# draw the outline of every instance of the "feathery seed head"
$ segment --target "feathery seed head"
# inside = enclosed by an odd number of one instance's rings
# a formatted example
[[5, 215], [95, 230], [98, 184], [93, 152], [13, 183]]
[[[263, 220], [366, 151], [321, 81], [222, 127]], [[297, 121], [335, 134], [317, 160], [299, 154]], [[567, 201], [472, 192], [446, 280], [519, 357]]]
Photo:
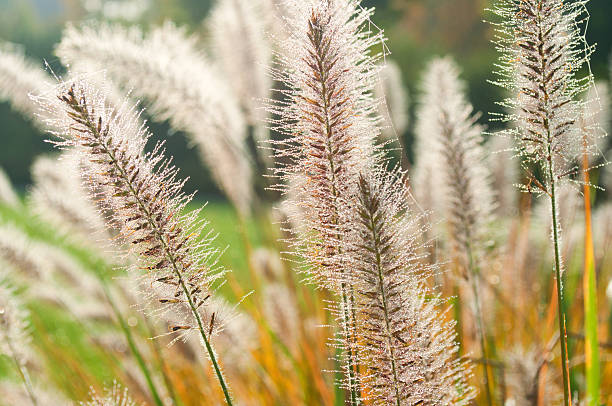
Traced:
[[266, 285], [262, 295], [263, 301], [262, 305], [263, 309], [263, 313], [272, 330], [287, 347], [293, 351], [297, 349], [299, 344], [298, 339], [299, 330], [298, 323], [301, 322], [298, 308], [296, 304], [294, 295], [288, 287], [278, 282], [274, 282]]
[[355, 273], [355, 287], [357, 292], [358, 334], [362, 343], [359, 350], [360, 358], [367, 371], [362, 380], [368, 388], [373, 404], [379, 405], [430, 404], [468, 404], [475, 392], [467, 384], [470, 368], [468, 364], [456, 359], [458, 349], [454, 327], [440, 308], [440, 300], [425, 288], [424, 281], [438, 266], [425, 264], [420, 239], [421, 228], [419, 218], [410, 216], [407, 205], [407, 190], [401, 172], [386, 173], [384, 168], [378, 168], [374, 173], [361, 175], [356, 192], [357, 196], [350, 238], [349, 261]]
[[0, 353], [12, 358], [22, 366], [26, 364], [30, 356], [29, 349], [30, 336], [28, 330], [28, 326], [27, 319], [29, 315], [15, 293], [14, 289], [10, 286], [5, 276], [0, 274]]
[[402, 74], [398, 64], [391, 59], [387, 58], [380, 72], [381, 79], [379, 83], [375, 88], [376, 98], [384, 101], [379, 104], [379, 114], [384, 120], [381, 134], [384, 140], [389, 141], [396, 141], [397, 137], [401, 137], [406, 130], [409, 123], [408, 112], [409, 96], [402, 80]]
[[16, 206], [20, 204], [20, 200], [8, 176], [4, 170], [0, 167], [0, 203], [5, 204], [11, 206]]
[[252, 198], [251, 168], [245, 144], [246, 130], [245, 121], [237, 101], [227, 82], [220, 73], [198, 50], [196, 39], [171, 23], [167, 23], [145, 36], [136, 28], [127, 29], [117, 25], [84, 26], [79, 28], [70, 25], [65, 29], [62, 41], [56, 49], [56, 53], [64, 64], [78, 71], [87, 72], [105, 69], [110, 78], [137, 96], [149, 101], [154, 120], [169, 119], [173, 128], [186, 132], [198, 147], [204, 159], [210, 168], [214, 179], [230, 200], [242, 213], [247, 212]]
[[250, 124], [257, 127], [264, 125], [265, 111], [260, 104], [269, 94], [272, 84], [268, 71], [271, 58], [270, 44], [266, 38], [266, 32], [263, 0], [218, 0], [209, 18], [208, 24], [210, 28], [213, 51], [223, 70], [229, 78], [237, 97], [242, 103]]
[[[150, 135], [139, 123], [139, 112], [133, 107], [125, 104], [117, 110], [109, 108], [103, 94], [83, 80], [62, 84], [57, 87], [57, 97], [63, 102], [63, 111], [57, 111], [51, 128], [64, 128], [57, 135], [64, 138], [56, 142], [58, 146], [78, 150], [91, 164], [84, 168], [86, 178], [91, 186], [91, 193], [96, 194], [110, 214], [109, 223], [121, 225], [119, 240], [141, 259], [140, 267], [145, 269], [152, 285], [158, 285], [168, 291], [168, 296], [160, 300], [160, 307], [172, 307], [177, 314], [184, 317], [183, 323], [171, 327], [171, 332], [188, 333], [202, 323], [210, 323], [210, 331], [214, 326], [214, 316], [204, 318], [211, 285], [219, 275], [214, 271], [216, 251], [211, 246], [211, 237], [200, 240], [203, 224], [198, 218], [198, 211], [182, 214], [191, 197], [182, 193], [183, 181], [177, 180], [177, 169], [162, 155], [162, 147], [159, 143], [151, 152], [145, 154], [144, 149]], [[37, 99], [43, 109], [54, 106], [47, 96], [42, 96]]]
[[322, 0], [302, 1], [292, 0], [287, 5], [292, 14], [286, 18], [289, 36], [283, 45], [283, 52], [279, 57], [279, 66], [274, 71], [276, 79], [284, 82], [288, 90], [281, 91], [286, 99], [271, 105], [270, 110], [280, 118], [273, 122], [273, 127], [285, 135], [287, 139], [273, 143], [279, 167], [274, 170], [276, 174], [286, 185], [278, 187], [286, 191], [287, 185], [300, 185], [299, 190], [293, 190], [294, 198], [290, 203], [298, 208], [292, 212], [304, 217], [300, 219], [289, 219], [292, 223], [305, 224], [311, 235], [303, 236], [306, 247], [303, 252], [310, 265], [314, 266], [314, 278], [320, 280], [339, 282], [337, 268], [332, 259], [338, 247], [338, 237], [343, 226], [342, 202], [351, 183], [362, 168], [367, 167], [373, 160], [374, 144], [379, 120], [375, 114], [376, 105], [372, 95], [379, 67], [375, 64], [379, 55], [372, 55], [369, 48], [378, 42], [383, 42], [382, 34], [371, 34], [366, 27], [371, 11], [360, 8], [358, 1], [326, 1]]
[[53, 156], [43, 156], [36, 159], [31, 170], [34, 184], [28, 195], [28, 202], [34, 212], [50, 223], [70, 232], [78, 233], [79, 238], [88, 240], [93, 244], [98, 244], [101, 239], [107, 240], [108, 236], [102, 234], [106, 227], [103, 219], [98, 212], [89, 195], [88, 190], [81, 176], [81, 166], [85, 164], [82, 160], [82, 156], [73, 150], [62, 151], [59, 157]]
[[[9, 101], [14, 109], [20, 112], [30, 119], [34, 118], [37, 110], [36, 106], [28, 96], [30, 94], [38, 94], [49, 90], [53, 88], [54, 84], [50, 77], [39, 67], [25, 57], [22, 49], [12, 44], [0, 44], [0, 101]], [[38, 121], [34, 120], [34, 124], [41, 125]]]
[[[587, 63], [594, 48], [586, 44], [583, 31], [588, 19], [586, 8], [587, 1], [539, 0], [497, 0], [491, 11], [502, 20], [497, 24], [496, 47], [501, 53], [497, 74], [499, 78], [495, 83], [509, 90], [513, 95], [500, 104], [513, 113], [503, 116], [501, 120], [516, 122], [516, 128], [508, 131], [517, 139], [517, 151], [529, 173], [529, 166], [534, 165], [540, 168], [546, 175], [540, 187], [541, 191], [548, 193], [549, 183], [579, 172], [579, 167], [575, 164], [582, 152], [582, 144], [575, 140], [582, 140], [581, 131], [576, 125], [582, 110], [582, 103], [577, 96], [592, 85], [592, 76], [589, 72], [583, 76], [582, 67]], [[534, 186], [527, 183], [522, 189], [530, 192]], [[552, 164], [553, 180], [547, 168]]]
[[[449, 57], [435, 59], [429, 66], [423, 82], [424, 94], [419, 107], [417, 129], [420, 141], [419, 151], [423, 152], [417, 159], [426, 161], [419, 165], [422, 174], [426, 174], [433, 183], [443, 185], [445, 192], [441, 201], [447, 220], [451, 226], [451, 239], [463, 265], [467, 266], [466, 253], [469, 245], [478, 250], [483, 248], [484, 242], [485, 225], [490, 221], [493, 204], [493, 194], [490, 184], [490, 175], [484, 161], [486, 155], [482, 145], [482, 127], [476, 123], [477, 116], [473, 112], [473, 108], [466, 99], [464, 92], [464, 85], [459, 78], [459, 71], [455, 63]], [[430, 189], [432, 185], [420, 182], [418, 187]]]
[[[4, 379], [0, 384], [0, 393], [2, 393], [2, 399], [5, 404], [10, 405], [28, 405], [32, 403], [32, 399], [23, 385], [12, 382]], [[34, 391], [36, 395], [37, 402], [41, 405], [66, 406], [74, 406], [74, 402], [68, 399], [61, 393], [51, 388], [35, 386]]]
[[517, 162], [512, 160], [514, 153], [514, 140], [510, 137], [500, 135], [489, 137], [485, 145], [487, 153], [486, 163], [491, 175], [493, 192], [496, 198], [496, 213], [514, 216], [518, 210], [518, 194], [515, 186], [519, 181], [519, 166]]

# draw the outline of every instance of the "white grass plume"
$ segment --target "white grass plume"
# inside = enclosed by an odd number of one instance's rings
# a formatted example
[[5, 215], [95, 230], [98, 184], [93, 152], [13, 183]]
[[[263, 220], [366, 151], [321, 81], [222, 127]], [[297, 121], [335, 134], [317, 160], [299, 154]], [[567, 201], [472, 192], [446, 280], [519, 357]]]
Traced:
[[[421, 158], [432, 160], [425, 166], [431, 166], [431, 176], [434, 183], [420, 186], [430, 188], [437, 183], [443, 187], [443, 192], [439, 197], [449, 229], [448, 237], [452, 245], [451, 254], [471, 288], [473, 310], [482, 357], [487, 359], [486, 342], [486, 331], [484, 324], [479, 282], [486, 251], [488, 228], [492, 216], [493, 198], [489, 171], [485, 164], [485, 151], [482, 145], [482, 127], [476, 123], [478, 116], [473, 113], [473, 109], [465, 97], [464, 85], [459, 78], [459, 70], [451, 58], [447, 57], [433, 60], [427, 68], [423, 86], [425, 92], [418, 115], [420, 136], [430, 138], [427, 142], [431, 150]], [[484, 371], [487, 400], [491, 404], [488, 368], [485, 366]]]
[[104, 220], [89, 195], [88, 190], [80, 174], [82, 165], [87, 164], [81, 161], [81, 156], [75, 151], [64, 151], [59, 155], [41, 156], [36, 159], [32, 166], [32, 173], [33, 185], [28, 194], [27, 201], [33, 212], [71, 236], [77, 235], [80, 241], [87, 241], [96, 246], [106, 248], [108, 237]]
[[513, 158], [514, 152], [513, 139], [509, 137], [499, 136], [490, 136], [485, 145], [487, 155], [486, 159], [487, 167], [491, 175], [491, 184], [495, 198], [495, 212], [501, 216], [508, 215], [515, 216], [518, 212], [518, 192], [515, 186], [519, 181], [519, 164]]
[[28, 371], [27, 365], [33, 358], [30, 346], [31, 340], [28, 321], [29, 314], [21, 302], [14, 289], [9, 283], [4, 272], [0, 273], [0, 353], [7, 356], [14, 361], [25, 389], [32, 404], [37, 406], [38, 400], [33, 388]]
[[299, 349], [299, 324], [301, 322], [299, 310], [296, 303], [295, 296], [289, 287], [281, 283], [275, 282], [266, 284], [262, 293], [262, 310], [267, 324], [269, 324], [270, 328], [282, 343], [293, 352]]
[[19, 299], [13, 287], [11, 287], [3, 271], [0, 278], [0, 352], [8, 357], [13, 359], [22, 367], [26, 365], [31, 355], [31, 351], [29, 345], [31, 340], [29, 332], [29, 326], [27, 320], [29, 315], [24, 306]]
[[63, 251], [40, 241], [36, 241], [30, 238], [23, 232], [12, 226], [6, 225], [0, 228], [0, 259], [13, 270], [12, 277], [28, 285], [28, 295], [37, 299], [60, 306], [80, 320], [93, 319], [110, 321], [113, 317], [106, 305], [105, 296], [96, 278]]
[[[23, 386], [7, 380], [0, 381], [0, 393], [2, 393], [2, 403], [8, 405], [30, 405], [32, 401], [27, 391]], [[53, 405], [54, 406], [74, 406], [74, 402], [68, 399], [56, 389], [39, 385], [35, 385], [33, 388], [36, 398], [37, 403], [41, 406]]]
[[587, 0], [572, 1], [554, 0], [496, 0], [491, 11], [501, 20], [496, 25], [496, 46], [501, 55], [497, 67], [498, 78], [495, 83], [510, 91], [510, 95], [502, 104], [511, 114], [501, 116], [501, 120], [515, 123], [514, 128], [508, 130], [508, 134], [515, 137], [518, 155], [527, 176], [521, 190], [542, 194], [549, 198], [551, 221], [551, 238], [554, 251], [554, 272], [556, 284], [559, 334], [563, 380], [564, 404], [570, 406], [572, 393], [569, 375], [569, 363], [566, 341], [566, 315], [562, 304], [564, 295], [563, 266], [561, 255], [561, 232], [559, 228], [557, 188], [567, 179], [573, 176], [580, 182], [584, 171], [591, 170], [580, 165], [582, 153], [599, 154], [592, 141], [586, 139], [579, 123], [585, 104], [578, 96], [594, 83], [589, 64], [590, 56], [594, 49], [586, 43], [585, 32], [588, 22]]
[[[514, 127], [506, 132], [516, 138], [517, 155], [521, 158], [523, 166], [529, 176], [522, 190], [547, 193], [551, 192], [552, 184], [579, 172], [582, 152], [582, 134], [576, 124], [583, 109], [584, 102], [578, 96], [592, 85], [593, 80], [589, 69], [581, 69], [588, 61], [593, 49], [585, 43], [583, 30], [588, 17], [585, 1], [565, 2], [561, 0], [530, 0], [518, 2], [511, 0], [497, 0], [491, 11], [502, 20], [497, 24], [496, 47], [501, 54], [496, 73], [498, 77], [495, 83], [509, 90], [512, 94], [500, 104], [512, 113], [499, 117], [503, 121], [516, 123]], [[542, 180], [534, 179], [532, 165], [540, 168], [544, 176]], [[598, 153], [590, 140], [586, 150], [593, 154]]]
[[207, 312], [207, 302], [220, 275], [216, 262], [218, 251], [213, 247], [211, 234], [202, 235], [204, 225], [198, 216], [199, 210], [183, 213], [192, 196], [183, 194], [184, 181], [177, 180], [177, 170], [163, 155], [162, 146], [158, 144], [151, 152], [145, 154], [144, 149], [150, 136], [146, 128], [141, 126], [138, 119], [140, 113], [132, 106], [124, 103], [118, 111], [111, 108], [102, 94], [83, 80], [59, 84], [55, 92], [36, 98], [43, 110], [53, 109], [56, 101], [49, 100], [59, 98], [62, 102], [63, 110], [55, 111], [55, 119], [50, 121], [50, 127], [64, 129], [56, 134], [59, 138], [57, 146], [77, 149], [91, 164], [83, 169], [95, 195], [103, 202], [110, 215], [109, 223], [122, 224], [118, 240], [139, 259], [138, 267], [145, 270], [151, 284], [167, 291], [167, 297], [160, 300], [159, 307], [170, 307], [184, 322], [171, 327], [171, 332], [181, 334], [198, 333], [211, 361], [227, 402], [231, 406], [231, 398], [211, 343], [216, 314]]
[[285, 44], [274, 76], [289, 88], [282, 92], [285, 99], [271, 106], [272, 112], [281, 118], [272, 125], [285, 135], [287, 139], [273, 144], [277, 161], [282, 163], [274, 172], [284, 183], [280, 188], [286, 193], [288, 185], [293, 185], [289, 203], [300, 209], [293, 212], [302, 218], [289, 220], [305, 226], [301, 229], [310, 230], [310, 236], [303, 236], [307, 247], [303, 253], [312, 266], [313, 278], [321, 282], [330, 281], [338, 291], [339, 271], [329, 260], [336, 250], [339, 230], [342, 226], [343, 207], [346, 191], [361, 169], [369, 165], [376, 135], [375, 105], [372, 95], [377, 76], [376, 56], [371, 55], [369, 48], [383, 39], [378, 35], [373, 35], [364, 29], [371, 12], [357, 8], [357, 2], [289, 1], [287, 6], [291, 13], [287, 20], [287, 30], [290, 35]]
[[0, 167], [0, 203], [13, 207], [18, 206], [21, 202], [19, 197], [14, 189], [9, 177], [4, 170]]
[[458, 346], [453, 322], [448, 321], [440, 306], [439, 299], [425, 288], [424, 281], [437, 266], [424, 265], [420, 236], [421, 230], [419, 218], [411, 215], [407, 205], [408, 192], [401, 172], [386, 173], [383, 167], [374, 172], [362, 175], [359, 180], [350, 237], [349, 258], [356, 275], [357, 307], [359, 323], [358, 333], [363, 371], [362, 381], [368, 389], [369, 399], [374, 405], [450, 404], [467, 405], [475, 395], [474, 390], [467, 384], [471, 369], [468, 363], [457, 359]]
[[65, 29], [62, 41], [55, 51], [64, 63], [79, 71], [93, 71], [105, 69], [109, 77], [137, 96], [146, 99], [150, 105], [153, 118], [157, 120], [169, 119], [172, 126], [189, 134], [210, 169], [214, 179], [235, 206], [243, 213], [248, 211], [252, 199], [251, 166], [245, 145], [246, 129], [244, 117], [229, 85], [198, 50], [195, 38], [186, 34], [185, 30], [168, 23], [152, 30], [147, 36], [135, 28], [127, 29], [117, 25], [84, 26], [80, 28], [69, 26]]
[[22, 48], [14, 44], [2, 43], [0, 46], [0, 101], [8, 101], [15, 110], [21, 113], [39, 127], [44, 127], [34, 118], [38, 108], [29, 97], [30, 93], [38, 94], [49, 90], [55, 85], [51, 78], [41, 67], [26, 58]]
[[383, 141], [395, 141], [404, 134], [408, 127], [409, 121], [408, 109], [409, 105], [409, 96], [402, 79], [402, 73], [397, 63], [387, 57], [384, 64], [380, 72], [381, 79], [379, 83], [375, 88], [376, 98], [384, 101], [379, 104], [379, 114], [384, 120], [382, 125], [381, 134]]
[[451, 226], [450, 236], [461, 264], [466, 270], [469, 266], [468, 251], [474, 249], [473, 255], [479, 258], [484, 248], [486, 233], [486, 225], [490, 222], [493, 208], [493, 194], [490, 184], [490, 173], [484, 162], [486, 154], [482, 146], [482, 127], [476, 123], [477, 116], [464, 95], [464, 85], [459, 78], [459, 70], [452, 60], [447, 57], [433, 60], [427, 68], [423, 84], [424, 93], [418, 115], [420, 139], [428, 138], [426, 147], [430, 149], [418, 158], [432, 160], [422, 166], [431, 166], [433, 184], [419, 186], [429, 188], [434, 184], [443, 185], [444, 191], [439, 198], [447, 221]]
[[267, 131], [264, 127], [266, 114], [262, 104], [269, 94], [272, 87], [272, 81], [268, 72], [272, 55], [271, 46], [267, 37], [265, 12], [263, 0], [217, 0], [207, 23], [210, 33], [212, 50], [217, 62], [227, 78], [243, 108], [250, 124], [255, 127], [255, 138], [260, 141], [267, 139]]
[[378, 136], [376, 106], [372, 93], [378, 77], [378, 55], [373, 55], [370, 48], [383, 43], [382, 33], [370, 33], [368, 23], [372, 11], [361, 8], [358, 1], [292, 0], [285, 3], [289, 14], [286, 18], [287, 39], [283, 43], [274, 72], [275, 79], [285, 84], [283, 99], [270, 105], [271, 113], [279, 118], [271, 124], [286, 138], [273, 144], [277, 166], [274, 173], [284, 184], [277, 187], [286, 192], [289, 185], [302, 187], [291, 190], [296, 200], [286, 201], [297, 209], [287, 211], [290, 215], [297, 214], [299, 219], [289, 217], [290, 223], [301, 225], [306, 232], [293, 239], [292, 248], [301, 258], [312, 280], [336, 294], [339, 303], [329, 306], [341, 325], [341, 336], [336, 343], [343, 349], [340, 362], [344, 370], [343, 386], [350, 392], [350, 403], [358, 404], [360, 386], [356, 379], [358, 362], [354, 351], [356, 344], [354, 334], [356, 321], [354, 309], [353, 274], [344, 262], [342, 235], [346, 229], [348, 194], [360, 171], [370, 166], [375, 160], [374, 140]]

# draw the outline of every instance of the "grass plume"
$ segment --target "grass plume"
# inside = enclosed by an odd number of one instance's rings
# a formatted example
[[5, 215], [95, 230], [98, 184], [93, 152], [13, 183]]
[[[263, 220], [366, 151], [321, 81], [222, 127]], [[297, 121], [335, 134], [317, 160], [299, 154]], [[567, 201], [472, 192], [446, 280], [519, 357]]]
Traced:
[[[593, 49], [586, 42], [583, 32], [588, 23], [587, 1], [565, 2], [561, 0], [529, 0], [518, 2], [510, 0], [497, 0], [491, 10], [499, 20], [497, 24], [496, 46], [501, 55], [497, 73], [497, 84], [511, 91], [512, 95], [502, 103], [512, 113], [501, 119], [516, 122], [516, 127], [509, 131], [517, 140], [517, 153], [521, 158], [527, 181], [521, 188], [526, 191], [542, 193], [549, 198], [552, 222], [551, 233], [554, 252], [554, 274], [556, 279], [558, 318], [563, 378], [564, 402], [566, 406], [571, 404], [571, 394], [566, 334], [567, 322], [564, 300], [563, 277], [563, 266], [561, 254], [561, 230], [559, 226], [557, 190], [561, 181], [571, 175], [576, 175], [582, 171], [578, 164], [582, 149], [580, 141], [582, 137], [576, 125], [582, 110], [582, 103], [577, 97], [593, 83], [589, 68], [581, 70], [588, 62]], [[535, 169], [543, 175], [539, 178], [533, 175]], [[592, 150], [587, 144], [584, 150]]]
[[245, 144], [246, 130], [245, 119], [236, 98], [224, 77], [200, 52], [195, 38], [186, 34], [185, 30], [168, 23], [145, 35], [136, 28], [126, 29], [118, 25], [105, 25], [76, 27], [68, 25], [56, 50], [63, 63], [78, 71], [91, 72], [106, 69], [107, 74], [113, 81], [148, 101], [154, 120], [169, 120], [174, 129], [188, 133], [210, 169], [215, 181], [239, 211], [244, 214], [248, 212], [252, 197], [252, 168]]
[[468, 405], [476, 393], [467, 383], [471, 368], [468, 363], [454, 359], [458, 350], [454, 325], [439, 308], [439, 300], [425, 288], [425, 281], [436, 267], [424, 265], [420, 236], [420, 218], [412, 216], [407, 207], [407, 189], [401, 173], [388, 174], [381, 168], [374, 172], [360, 177], [356, 193], [355, 219], [350, 223], [354, 226], [347, 241], [351, 241], [350, 262], [356, 274], [357, 305], [359, 324], [360, 358], [365, 371], [362, 381], [368, 389], [369, 399], [374, 405], [392, 405], [439, 404]]
[[47, 99], [55, 96], [63, 102], [63, 111], [56, 111], [54, 128], [64, 128], [63, 132], [55, 135], [66, 137], [56, 142], [58, 146], [76, 148], [92, 165], [85, 175], [113, 217], [111, 224], [121, 224], [120, 239], [141, 260], [140, 267], [146, 270], [151, 283], [167, 291], [167, 297], [160, 300], [160, 305], [183, 317], [183, 323], [171, 327], [170, 332], [179, 334], [198, 333], [211, 361], [227, 402], [231, 405], [231, 397], [211, 343], [215, 330], [215, 314], [208, 313], [207, 302], [211, 294], [211, 286], [220, 275], [213, 270], [215, 252], [208, 239], [199, 239], [203, 226], [197, 218], [197, 212], [181, 213], [192, 197], [184, 195], [182, 189], [184, 182], [176, 180], [177, 170], [162, 156], [161, 145], [157, 145], [152, 152], [144, 154], [144, 149], [149, 137], [147, 130], [139, 125], [138, 112], [126, 104], [118, 111], [109, 108], [103, 95], [83, 80], [59, 85], [56, 95], [38, 97], [42, 109], [54, 106]]

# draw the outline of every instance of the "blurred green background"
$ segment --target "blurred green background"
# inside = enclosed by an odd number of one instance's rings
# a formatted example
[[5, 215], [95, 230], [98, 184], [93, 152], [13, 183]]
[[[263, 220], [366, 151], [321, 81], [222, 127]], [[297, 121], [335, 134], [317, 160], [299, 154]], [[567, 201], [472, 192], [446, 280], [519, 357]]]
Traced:
[[[468, 82], [469, 97], [477, 110], [486, 113], [498, 110], [494, 101], [501, 99], [500, 90], [486, 81], [492, 77], [491, 70], [497, 56], [491, 43], [492, 27], [484, 21], [491, 17], [485, 10], [491, 0], [363, 0], [363, 6], [376, 8], [374, 23], [385, 31], [391, 56], [402, 68], [405, 83], [410, 93], [411, 111], [418, 96], [419, 80], [425, 64], [434, 55], [451, 54], [463, 69], [463, 76]], [[28, 56], [42, 64], [45, 59], [53, 70], [61, 73], [63, 68], [53, 53], [54, 46], [60, 39], [62, 28], [67, 21], [78, 21], [96, 17], [95, 10], [102, 0], [0, 0], [0, 40], [22, 44]], [[8, 103], [0, 103], [0, 136], [4, 142], [0, 152], [0, 166], [4, 168], [18, 189], [24, 190], [30, 181], [29, 168], [36, 154], [52, 149], [37, 129], [20, 115], [12, 111]], [[205, 34], [202, 22], [210, 9], [213, 0], [143, 0], [142, 5], [148, 4], [145, 12], [138, 18], [137, 23], [146, 26], [158, 24], [167, 19], [189, 27], [191, 31]], [[167, 139], [168, 152], [174, 156], [184, 176], [190, 176], [188, 188], [197, 189], [202, 197], [214, 200], [220, 196], [207, 171], [184, 137], [172, 132], [168, 126], [151, 124], [150, 128], [157, 137]], [[597, 80], [609, 80], [609, 55], [612, 48], [612, 0], [591, 0], [588, 6], [591, 17], [587, 39], [598, 46], [592, 61], [592, 69]], [[410, 128], [404, 135], [410, 147], [412, 137]], [[486, 121], [488, 114], [481, 119]]]

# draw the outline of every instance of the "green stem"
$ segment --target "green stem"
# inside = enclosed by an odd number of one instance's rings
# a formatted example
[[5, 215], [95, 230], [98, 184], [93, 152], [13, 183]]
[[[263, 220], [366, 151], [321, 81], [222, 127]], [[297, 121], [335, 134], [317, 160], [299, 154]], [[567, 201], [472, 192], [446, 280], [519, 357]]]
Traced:
[[[551, 193], [550, 197], [552, 214], [552, 219], [554, 254], [554, 267], [556, 282], [559, 325], [559, 333], [561, 349], [561, 358], [563, 379], [564, 401], [565, 406], [571, 406], [571, 399], [569, 375], [569, 364], [567, 351], [566, 318], [563, 302], [563, 289], [561, 267], [561, 262], [557, 211], [556, 190], [556, 184], [554, 175], [552, 159], [548, 161], [548, 175], [550, 179], [551, 187]], [[549, 156], [552, 156], [550, 142], [548, 148], [549, 152]]]
[[469, 264], [469, 276], [474, 297], [474, 304], [476, 313], [476, 317], [478, 325], [478, 332], [483, 362], [485, 385], [485, 391], [488, 405], [491, 406], [493, 403], [490, 385], [488, 362], [489, 360], [486, 349], [486, 331], [485, 333], [481, 304], [479, 296], [479, 283], [478, 279], [479, 275], [479, 267], [475, 264], [471, 245], [468, 242], [467, 249]]
[[[190, 292], [185, 283], [184, 279], [174, 256], [171, 252], [167, 243], [143, 200], [134, 187], [125, 169], [120, 165], [113, 151], [109, 149], [105, 142], [100, 142], [100, 145], [109, 157], [112, 164], [121, 176], [140, 209], [145, 214], [145, 218], [152, 228], [158, 240], [162, 245], [166, 258], [172, 263], [172, 268], [187, 299], [192, 314], [196, 320], [200, 334], [212, 363], [226, 401], [229, 406], [233, 406], [228, 388], [217, 361], [215, 353], [205, 333], [201, 317], [195, 305]], [[79, 112], [85, 120], [90, 131], [100, 140], [101, 136], [98, 130], [96, 124], [93, 123], [89, 114], [84, 110]]]
[[7, 335], [5, 338], [13, 359], [15, 363], [21, 379], [22, 379], [25, 388], [29, 398], [34, 406], [37, 406], [38, 404], [27, 369], [19, 360], [15, 349], [11, 341]]

